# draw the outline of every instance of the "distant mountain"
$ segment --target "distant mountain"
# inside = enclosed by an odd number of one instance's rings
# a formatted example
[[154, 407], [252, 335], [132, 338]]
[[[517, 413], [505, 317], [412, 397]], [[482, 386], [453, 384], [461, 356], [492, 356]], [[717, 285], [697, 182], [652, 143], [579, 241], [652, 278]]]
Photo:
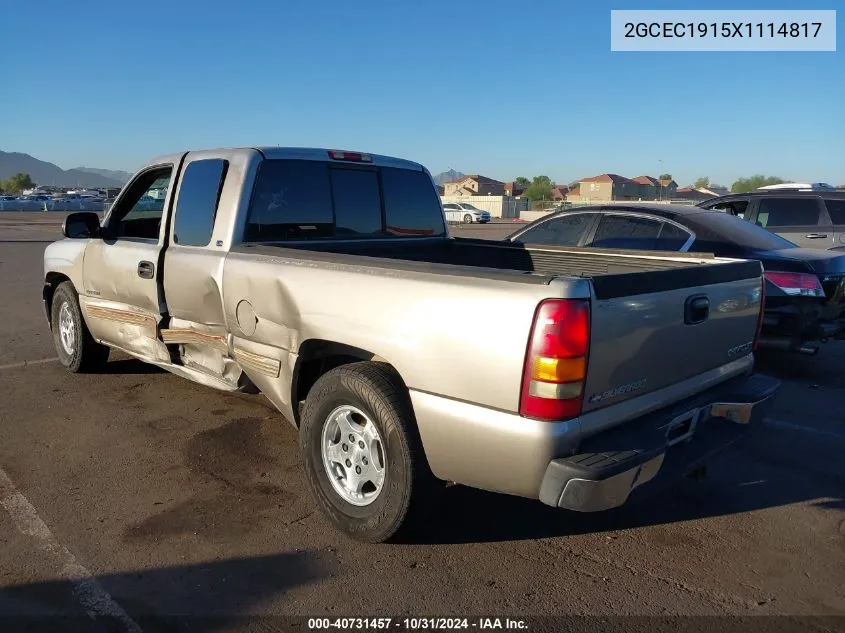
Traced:
[[84, 170], [76, 169], [64, 170], [54, 164], [37, 159], [28, 154], [22, 153], [0, 151], [0, 179], [6, 179], [17, 173], [27, 173], [36, 184], [44, 186], [83, 187], [121, 187], [125, 184], [125, 180], [108, 177], [98, 172], [107, 170]]
[[119, 170], [113, 170], [83, 167], [77, 167], [70, 171], [84, 172], [102, 176], [111, 180], [117, 181], [125, 184], [132, 177], [131, 173]]
[[433, 177], [437, 185], [442, 185], [446, 182], [464, 177], [467, 174], [451, 169], [438, 174]]

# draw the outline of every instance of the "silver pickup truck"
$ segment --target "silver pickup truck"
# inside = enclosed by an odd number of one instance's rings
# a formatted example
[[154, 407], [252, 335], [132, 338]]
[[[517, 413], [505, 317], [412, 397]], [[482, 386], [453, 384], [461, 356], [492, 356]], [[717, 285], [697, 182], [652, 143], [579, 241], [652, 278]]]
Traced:
[[703, 459], [754, 429], [779, 383], [753, 373], [753, 351], [760, 326], [763, 283], [760, 263], [691, 254], [532, 248], [451, 236], [430, 173], [418, 163], [383, 156], [335, 150], [267, 147], [184, 152], [154, 159], [132, 177], [101, 222], [98, 214], [74, 213], [65, 218], [64, 239], [46, 247], [43, 303], [61, 363], [72, 372], [102, 370], [112, 348], [218, 390], [260, 392], [297, 428], [308, 484], [319, 508], [338, 528], [357, 540], [378, 542], [390, 539], [430, 505], [446, 482], [532, 498], [554, 507], [587, 512], [613, 509], [646, 490], [700, 466]]

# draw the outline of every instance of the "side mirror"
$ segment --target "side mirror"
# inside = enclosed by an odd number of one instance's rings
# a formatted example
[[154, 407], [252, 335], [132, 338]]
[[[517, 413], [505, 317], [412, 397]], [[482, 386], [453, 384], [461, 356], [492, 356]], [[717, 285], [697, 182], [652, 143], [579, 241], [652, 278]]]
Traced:
[[101, 231], [100, 220], [98, 214], [91, 212], [76, 212], [70, 214], [65, 218], [62, 229], [63, 237], [74, 239], [95, 238], [100, 236]]

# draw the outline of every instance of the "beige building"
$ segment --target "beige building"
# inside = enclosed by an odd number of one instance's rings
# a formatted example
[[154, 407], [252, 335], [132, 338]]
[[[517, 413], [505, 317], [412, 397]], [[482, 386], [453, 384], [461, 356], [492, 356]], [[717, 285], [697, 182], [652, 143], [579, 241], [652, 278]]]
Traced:
[[600, 201], [623, 200], [634, 200], [639, 198], [640, 185], [631, 179], [615, 174], [601, 174], [601, 175], [589, 178], [585, 178], [578, 181], [578, 186], [567, 195], [567, 201]]
[[483, 195], [503, 196], [507, 195], [505, 189], [505, 183], [479, 175], [469, 175], [458, 179], [444, 183], [444, 196], [460, 196]]

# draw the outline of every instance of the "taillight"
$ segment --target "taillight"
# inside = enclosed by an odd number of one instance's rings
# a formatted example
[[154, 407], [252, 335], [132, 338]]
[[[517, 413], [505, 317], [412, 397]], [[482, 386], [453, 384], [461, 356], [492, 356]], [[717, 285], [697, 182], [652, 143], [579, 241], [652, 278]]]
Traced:
[[328, 153], [329, 157], [335, 160], [339, 160], [355, 162], [363, 162], [372, 163], [372, 156], [358, 152], [353, 152], [337, 150], [329, 150]]
[[787, 272], [765, 271], [764, 275], [767, 280], [788, 295], [797, 296], [824, 297], [825, 293], [817, 276], [812, 274]]
[[763, 326], [765, 309], [765, 295], [766, 297], [765, 288], [766, 281], [765, 277], [761, 280], [760, 299], [760, 303], [757, 328], [753, 343], [752, 350], [756, 351], [758, 346]]
[[581, 412], [590, 338], [590, 300], [550, 299], [542, 301], [536, 311], [530, 334], [524, 365], [519, 413], [523, 416], [548, 421], [564, 420], [578, 416]]

